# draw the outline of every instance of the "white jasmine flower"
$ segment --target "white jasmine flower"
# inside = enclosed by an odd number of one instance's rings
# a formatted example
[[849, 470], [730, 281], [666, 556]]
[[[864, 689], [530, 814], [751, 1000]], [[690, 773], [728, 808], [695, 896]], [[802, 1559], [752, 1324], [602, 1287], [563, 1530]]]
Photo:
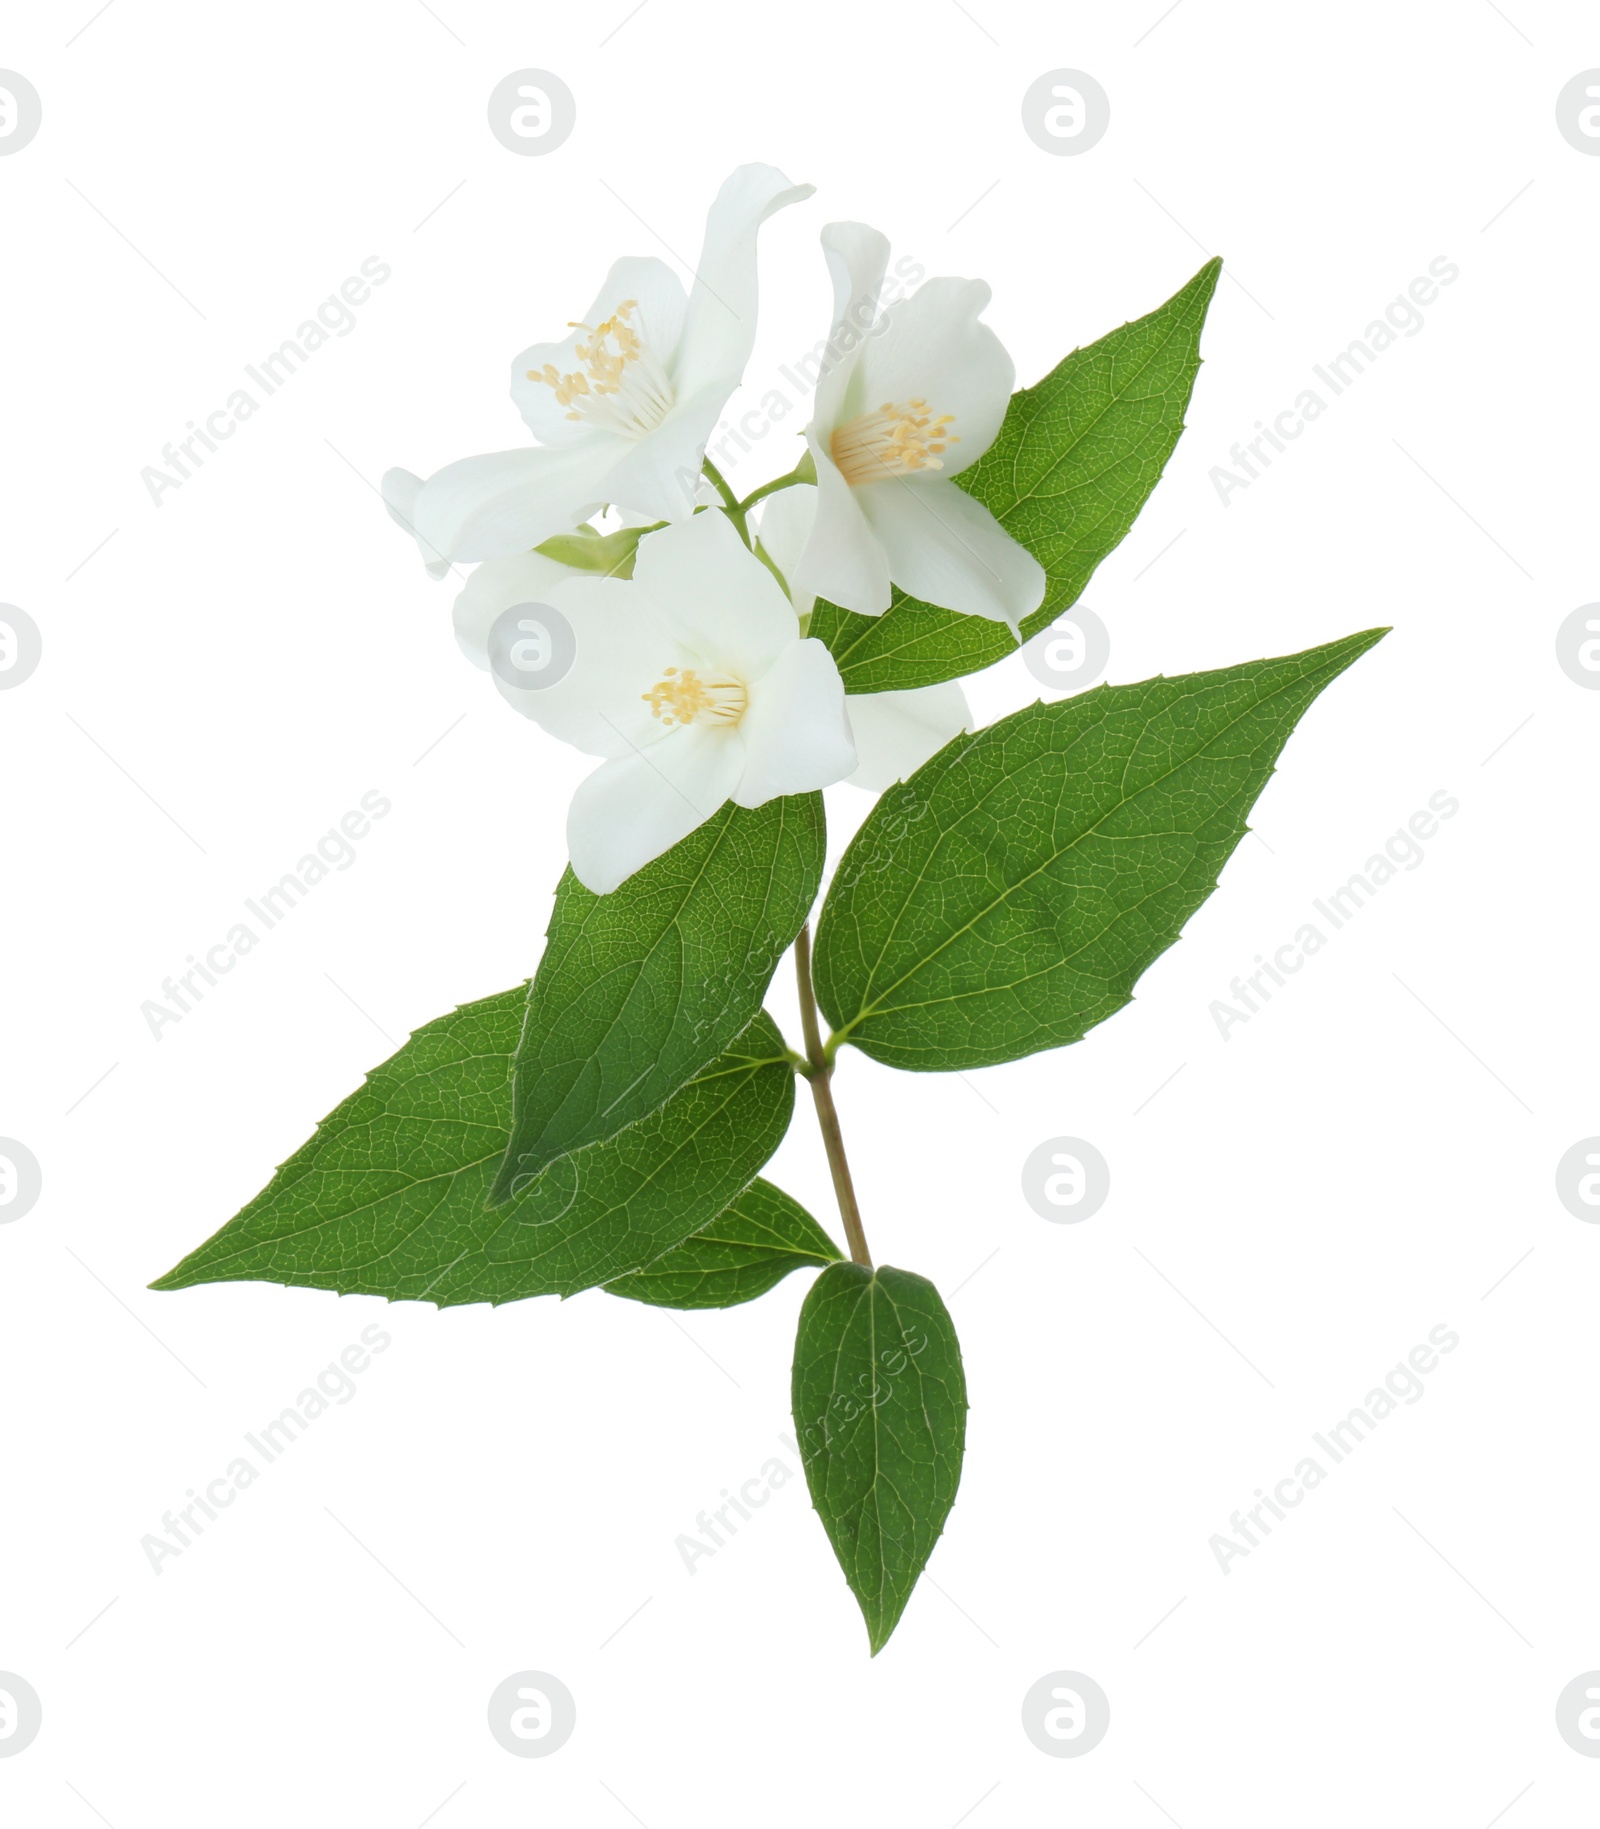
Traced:
[[861, 223], [835, 223], [823, 229], [822, 242], [835, 286], [835, 322], [829, 346], [833, 362], [818, 384], [807, 442], [816, 466], [819, 501], [815, 525], [794, 583], [800, 595], [814, 595], [863, 614], [880, 614], [891, 604], [891, 584], [928, 603], [1017, 625], [1043, 600], [1047, 579], [1039, 563], [1000, 526], [992, 514], [951, 480], [987, 450], [999, 432], [1015, 381], [1014, 365], [992, 330], [977, 320], [992, 295], [983, 281], [935, 277], [875, 317], [890, 250], [885, 236]]
[[[851, 785], [877, 792], [906, 777], [953, 738], [974, 726], [962, 686], [954, 680], [926, 687], [847, 696], [846, 707], [859, 763], [848, 779]], [[761, 507], [760, 544], [787, 581], [797, 569], [817, 518], [818, 489], [795, 484], [769, 497]], [[803, 594], [795, 599], [795, 609], [802, 618], [809, 617], [815, 599]]]
[[604, 762], [578, 787], [569, 812], [567, 836], [573, 871], [594, 894], [608, 893], [731, 801], [745, 807], [827, 786], [848, 776], [857, 763], [838, 669], [824, 644], [802, 637], [794, 610], [769, 570], [750, 553], [725, 515], [712, 509], [643, 537], [631, 582], [579, 574], [535, 553], [491, 560], [478, 567], [457, 602], [457, 636], [481, 664], [487, 664], [490, 632], [508, 609], [533, 602], [552, 610], [573, 632], [570, 663], [550, 685], [526, 689], [495, 675], [503, 696], [547, 731]]
[[415, 490], [403, 471], [385, 477], [386, 501], [411, 500], [406, 512], [429, 561], [482, 560], [523, 552], [586, 519], [608, 503], [653, 520], [680, 520], [691, 515], [706, 442], [737, 385], [754, 344], [757, 309], [756, 246], [759, 227], [768, 215], [812, 193], [768, 165], [746, 165], [731, 174], [711, 207], [693, 289], [689, 294], [662, 260], [635, 256], [616, 261], [588, 312], [563, 341], [533, 345], [515, 359], [512, 396], [540, 446], [468, 458], [447, 466]]

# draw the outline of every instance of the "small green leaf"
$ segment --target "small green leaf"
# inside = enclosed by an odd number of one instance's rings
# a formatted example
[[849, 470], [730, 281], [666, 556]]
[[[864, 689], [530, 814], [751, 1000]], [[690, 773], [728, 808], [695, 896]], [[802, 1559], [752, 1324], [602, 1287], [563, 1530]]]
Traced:
[[666, 523], [656, 523], [651, 526], [628, 527], [604, 536], [586, 525], [571, 532], [552, 536], [534, 550], [571, 568], [627, 580], [632, 578], [638, 543], [643, 535]]
[[649, 1264], [701, 1228], [741, 1192], [781, 1141], [793, 1108], [793, 1073], [782, 1038], [762, 1012], [728, 1051], [651, 1115], [614, 1138], [567, 1155], [507, 1208], [485, 1208], [489, 1184], [505, 1149], [511, 1106], [510, 1074], [526, 993], [522, 987], [463, 1007], [421, 1029], [332, 1113], [239, 1215], [151, 1287], [172, 1290], [207, 1282], [264, 1281], [452, 1305], [574, 1293]]
[[655, 1305], [684, 1309], [724, 1308], [747, 1302], [767, 1292], [793, 1270], [835, 1262], [843, 1255], [814, 1219], [791, 1196], [770, 1183], [758, 1178], [715, 1218], [676, 1248], [634, 1273], [606, 1284], [607, 1293]]
[[1135, 983], [1210, 893], [1290, 732], [1317, 694], [1387, 631], [1371, 630], [1298, 655], [1128, 686], [1104, 686], [1059, 703], [1031, 705], [974, 735], [959, 736], [908, 779], [884, 794], [844, 854], [819, 921], [813, 967], [817, 996], [837, 1033], [880, 1062], [912, 1070], [950, 1070], [995, 1064], [1074, 1041], [1130, 1001]]
[[755, 1016], [778, 961], [792, 943], [818, 892], [825, 846], [822, 796], [814, 794], [776, 798], [753, 810], [729, 805], [607, 896], [593, 895], [567, 869], [558, 887], [547, 945], [531, 987], [517, 1056], [511, 1143], [493, 1185], [492, 1202], [502, 1204], [563, 1154], [614, 1135], [651, 1112], [724, 1049]]
[[837, 1262], [822, 1273], [805, 1299], [800, 1318], [793, 1371], [793, 1415], [811, 1496], [866, 1622], [873, 1655], [888, 1641], [942, 1530], [959, 1485], [968, 1405], [961, 1355], [951, 1319], [933, 1283], [908, 1271]]
[[[1036, 385], [1014, 394], [996, 443], [955, 481], [983, 504], [1043, 565], [1049, 578], [1043, 605], [1022, 624], [1025, 638], [1040, 631], [1078, 600], [1100, 562], [1120, 543], [1161, 476], [1179, 436], [1199, 365], [1199, 338], [1222, 263], [1212, 259], [1166, 304], [1068, 356]], [[894, 591], [891, 607], [880, 617], [865, 617], [819, 602], [807, 631], [830, 646], [850, 693], [908, 689], [966, 675], [993, 664], [1016, 649], [1011, 632], [1000, 623], [936, 608]]]

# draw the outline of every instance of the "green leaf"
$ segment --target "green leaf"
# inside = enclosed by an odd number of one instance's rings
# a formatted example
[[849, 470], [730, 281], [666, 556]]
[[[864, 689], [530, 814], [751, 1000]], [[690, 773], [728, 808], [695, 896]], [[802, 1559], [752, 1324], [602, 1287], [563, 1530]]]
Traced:
[[825, 845], [822, 796], [814, 794], [777, 798], [754, 810], [729, 805], [607, 896], [593, 895], [567, 869], [558, 887], [547, 945], [530, 990], [516, 1062], [512, 1137], [490, 1195], [500, 1205], [563, 1154], [614, 1135], [646, 1115], [725, 1049], [757, 1013], [774, 969], [806, 918], [819, 888]]
[[950, 1070], [995, 1064], [1077, 1040], [1128, 1002], [1136, 982], [1210, 893], [1290, 732], [1319, 691], [1387, 632], [1380, 628], [1292, 656], [1175, 678], [1098, 688], [1062, 702], [1029, 706], [974, 735], [959, 736], [906, 781], [884, 793], [842, 858], [819, 922], [813, 970], [818, 999], [837, 1032], [880, 1062], [913, 1070]]
[[717, 1216], [679, 1246], [637, 1272], [606, 1284], [607, 1293], [655, 1305], [683, 1309], [724, 1308], [747, 1302], [767, 1292], [793, 1270], [836, 1262], [843, 1255], [814, 1219], [791, 1196], [767, 1181], [757, 1179]]
[[968, 1405], [962, 1361], [952, 1321], [933, 1283], [908, 1271], [837, 1262], [819, 1276], [801, 1310], [793, 1371], [793, 1414], [811, 1496], [866, 1622], [873, 1655], [888, 1641], [942, 1530], [959, 1485]]
[[[1077, 602], [1097, 566], [1122, 540], [1159, 479], [1180, 435], [1199, 362], [1199, 337], [1222, 264], [1212, 259], [1166, 304], [1068, 356], [1036, 385], [1014, 394], [995, 445], [954, 481], [990, 509], [1007, 531], [1038, 558], [1049, 578], [1043, 603], [1022, 625], [1025, 638], [1036, 633]], [[964, 616], [920, 602], [895, 589], [890, 609], [875, 619], [819, 602], [807, 630], [833, 651], [849, 693], [907, 689], [970, 674], [1002, 659], [1017, 647], [1009, 628], [988, 618]]]
[[172, 1290], [206, 1282], [264, 1281], [452, 1305], [577, 1292], [642, 1267], [679, 1245], [738, 1196], [781, 1141], [793, 1108], [793, 1074], [781, 1036], [763, 1012], [726, 1053], [647, 1118], [608, 1141], [561, 1158], [509, 1207], [487, 1209], [484, 1200], [506, 1144], [511, 1104], [510, 1074], [526, 993], [520, 988], [463, 1007], [421, 1029], [332, 1113], [239, 1215], [151, 1287]]

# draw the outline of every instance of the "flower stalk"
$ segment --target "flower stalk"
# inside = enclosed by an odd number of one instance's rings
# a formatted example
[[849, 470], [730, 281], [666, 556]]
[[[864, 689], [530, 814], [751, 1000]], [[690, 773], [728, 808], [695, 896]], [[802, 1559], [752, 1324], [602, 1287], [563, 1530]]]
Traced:
[[735, 526], [746, 547], [753, 550], [753, 546], [745, 515], [746, 504], [741, 503], [736, 493], [707, 455], [702, 458], [702, 471], [718, 491], [725, 511]]
[[800, 1069], [809, 1081], [852, 1261], [870, 1269], [872, 1264], [845, 1150], [840, 1123], [831, 1090], [832, 1060], [823, 1045], [811, 975], [810, 923], [800, 929], [794, 948], [807, 1065]]

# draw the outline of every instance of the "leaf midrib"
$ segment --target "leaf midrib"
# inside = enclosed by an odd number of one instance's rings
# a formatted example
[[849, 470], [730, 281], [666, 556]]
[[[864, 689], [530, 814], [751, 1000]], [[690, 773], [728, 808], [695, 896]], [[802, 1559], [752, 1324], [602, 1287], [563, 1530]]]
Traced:
[[[678, 968], [673, 1015], [674, 1024], [683, 1011], [687, 953], [683, 912], [702, 887], [713, 862], [738, 835], [738, 821], [729, 817], [675, 902], [670, 920], [648, 952], [639, 961], [621, 1006], [608, 1019], [594, 1047], [579, 1059], [593, 1058], [623, 1023], [622, 1012], [669, 940], [677, 939]], [[575, 1132], [582, 1142], [565, 1146], [546, 1159], [542, 1167], [588, 1143], [602, 1142], [619, 1133], [603, 1129], [619, 1108], [662, 1067], [663, 1053], [656, 1053], [644, 1068], [603, 1106], [594, 1104]], [[782, 870], [795, 812], [786, 802], [796, 798], [810, 805], [811, 796], [781, 796], [776, 811], [777, 824], [772, 843], [772, 868], [758, 873], [763, 886], [753, 930], [758, 933], [771, 926], [771, 908], [785, 874]], [[598, 897], [562, 951], [556, 972], [565, 969], [573, 951], [587, 931], [588, 923], [604, 905]], [[533, 1154], [554, 1128], [582, 1081], [576, 1077], [540, 1130]], [[685, 1082], [667, 1085], [658, 1101], [629, 1121], [639, 1123], [659, 1110]], [[509, 1147], [517, 1147], [519, 1130], [514, 1109]], [[734, 872], [733, 881], [736, 888], [746, 882], [751, 872]], [[802, 881], [806, 870], [803, 857], [794, 860]], [[713, 1045], [704, 1058], [710, 1061], [722, 1050]], [[600, 1135], [584, 1136], [585, 1130], [601, 1125]], [[750, 984], [747, 955], [745, 983]], [[523, 1043], [519, 1036], [518, 1057]]]
[[[735, 821], [727, 819], [675, 902], [670, 920], [648, 951], [638, 960], [626, 992], [600, 1034], [596, 1044], [582, 1059], [594, 1059], [609, 1038], [622, 1026], [622, 1014], [670, 938], [676, 938], [679, 970], [673, 1021], [682, 1013], [685, 948], [682, 921], [684, 910], [698, 892], [712, 864], [734, 832]], [[661, 1057], [658, 1053], [635, 1078], [622, 1087], [604, 1107], [592, 1102], [588, 1116], [577, 1125], [576, 1132], [605, 1121], [661, 1066]], [[565, 968], [572, 952], [588, 929], [589, 921], [602, 913], [605, 898], [596, 898], [557, 963], [557, 972]], [[551, 1132], [581, 1084], [581, 1076], [572, 1081], [556, 1109], [541, 1128], [539, 1142]], [[777, 848], [781, 851], [781, 842], [785, 829], [780, 808]], [[517, 1127], [514, 1120], [510, 1142], [515, 1147]], [[541, 1074], [537, 1085], [547, 1077]], [[769, 885], [776, 871], [769, 874]]]
[[[1018, 880], [1008, 886], [888, 986], [835, 1034], [841, 1042], [870, 1018], [884, 1012], [886, 1001], [899, 987], [927, 968], [940, 954], [1005, 904], [1011, 897], [1086, 841], [1107, 821], [1133, 801], [1161, 785], [1235, 728], [1244, 719], [1311, 676], [1309, 669], [1268, 694], [1257, 699], [1178, 763], [1131, 794], [1126, 793], [1072, 840]], [[872, 968], [867, 972], [868, 987], [892, 944], [902, 916], [937, 853], [937, 845], [930, 850], [913, 883], [907, 889]], [[977, 813], [991, 794], [1003, 787], [1011, 777], [1003, 774], [960, 817], [960, 823]], [[1065, 758], [1080, 740], [1105, 722], [1104, 718], [1074, 735], [1072, 743], [1060, 753]], [[1173, 699], [1165, 709], [1174, 709], [1201, 694], [1192, 689]], [[938, 999], [926, 1007], [951, 1000]]]
[[[430, 1221], [457, 1181], [504, 1156], [503, 1148], [493, 1150], [472, 1161], [439, 1173], [420, 1177], [339, 1212], [264, 1238], [248, 1239], [226, 1255], [208, 1261], [204, 1267], [209, 1271], [222, 1268], [253, 1252], [302, 1240], [329, 1226], [341, 1226], [371, 1213], [384, 1203], [405, 1195], [439, 1186], [437, 1198], [406, 1233], [381, 1253], [354, 1264], [341, 1266], [341, 1270], [356, 1274], [392, 1259]], [[688, 1085], [711, 1084], [717, 1079], [743, 1075], [749, 1078], [765, 1066], [787, 1064], [787, 1057], [775, 1056], [765, 1060], [753, 1061], [699, 1077]], [[731, 1099], [737, 1096], [739, 1088], [734, 1086], [725, 1097], [706, 1113], [684, 1139], [685, 1146], [699, 1136], [708, 1125], [725, 1112]], [[310, 1163], [304, 1172], [281, 1190], [286, 1195], [311, 1173], [320, 1173], [331, 1177], [348, 1174], [370, 1173], [372, 1170], [329, 1168], [320, 1169]], [[641, 1179], [633, 1198], [648, 1188], [656, 1177], [670, 1167], [682, 1150], [675, 1150]], [[536, 1258], [505, 1258], [493, 1262], [508, 1265], [525, 1265], [534, 1262]], [[514, 1212], [501, 1221], [488, 1236], [496, 1236], [514, 1216]], [[591, 1223], [591, 1227], [614, 1214], [615, 1206]], [[577, 1233], [565, 1235], [563, 1243], [582, 1236], [588, 1227]], [[481, 1251], [488, 1240], [478, 1242], [477, 1249]], [[225, 1280], [208, 1276], [205, 1280]], [[406, 1114], [384, 1113], [389, 1116]]]

